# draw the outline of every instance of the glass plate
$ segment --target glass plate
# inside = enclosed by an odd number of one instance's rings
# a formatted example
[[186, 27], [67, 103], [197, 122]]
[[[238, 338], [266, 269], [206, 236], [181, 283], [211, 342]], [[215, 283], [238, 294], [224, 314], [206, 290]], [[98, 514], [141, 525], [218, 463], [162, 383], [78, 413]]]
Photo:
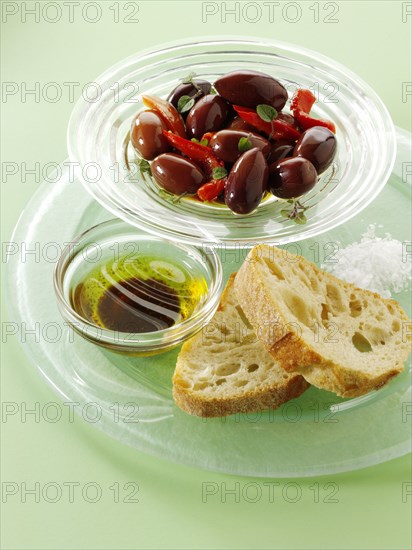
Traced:
[[[227, 247], [235, 247], [239, 241], [244, 243], [273, 241], [279, 244], [301, 240], [326, 232], [348, 220], [369, 204], [383, 188], [391, 172], [396, 150], [394, 127], [387, 110], [375, 92], [355, 74], [332, 59], [299, 46], [276, 41], [238, 38], [224, 39], [215, 38], [166, 44], [160, 49], [141, 52], [120, 62], [96, 79], [94, 90], [80, 98], [73, 111], [68, 128], [68, 148], [70, 160], [75, 163], [77, 176], [87, 191], [114, 215], [143, 230], [193, 244], [204, 242], [225, 242]], [[297, 87], [311, 88], [317, 97], [313, 111], [316, 117], [333, 120], [337, 128], [338, 149], [334, 166], [321, 175], [320, 183], [301, 200], [307, 208], [308, 223], [303, 227], [281, 216], [282, 203], [273, 197], [264, 201], [254, 213], [246, 217], [236, 216], [228, 209], [186, 199], [174, 202], [166, 198], [148, 178], [142, 179], [134, 163], [132, 176], [127, 172], [123, 155], [124, 142], [133, 117], [142, 107], [141, 94], [166, 96], [180, 80], [192, 72], [211, 81], [228, 72], [240, 69], [253, 69], [273, 75], [283, 83], [291, 96]], [[129, 159], [135, 155], [130, 147]]]
[[[147, 358], [125, 357], [104, 351], [71, 332], [60, 316], [53, 294], [52, 275], [59, 249], [77, 233], [107, 218], [108, 213], [83, 192], [79, 181], [70, 181], [68, 169], [62, 164], [60, 181], [42, 185], [21, 216], [12, 240], [26, 245], [26, 250], [34, 250], [37, 243], [38, 262], [32, 253], [23, 259], [18, 253], [10, 256], [6, 284], [6, 295], [18, 298], [9, 301], [11, 318], [25, 322], [27, 328], [40, 326], [40, 339], [28, 334], [24, 347], [27, 354], [62, 400], [77, 403], [74, 410], [114, 438], [143, 452], [201, 468], [235, 474], [274, 477], [310, 476], [351, 470], [382, 462], [406, 454], [410, 449], [411, 427], [410, 404], [412, 400], [410, 367], [381, 390], [356, 399], [343, 400], [330, 393], [312, 388], [301, 396], [275, 411], [213, 419], [201, 419], [187, 415], [174, 405], [171, 392], [171, 379], [178, 350]], [[350, 222], [320, 237], [291, 245], [310, 260], [326, 261], [338, 243], [345, 245], [358, 239], [370, 223], [382, 224], [380, 232], [389, 232], [404, 243], [411, 239], [410, 186], [401, 180], [402, 166], [410, 157], [410, 133], [398, 130], [398, 155], [394, 173], [378, 199]], [[242, 251], [222, 249], [221, 253], [226, 277], [237, 268], [244, 257]], [[404, 292], [394, 296], [411, 316], [410, 292]]]

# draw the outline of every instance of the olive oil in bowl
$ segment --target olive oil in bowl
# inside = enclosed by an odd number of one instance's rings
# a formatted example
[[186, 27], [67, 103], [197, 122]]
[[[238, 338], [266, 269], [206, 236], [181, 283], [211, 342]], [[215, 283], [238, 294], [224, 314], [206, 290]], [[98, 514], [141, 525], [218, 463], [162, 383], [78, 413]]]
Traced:
[[73, 309], [83, 318], [98, 327], [122, 333], [148, 333], [168, 329], [188, 319], [202, 304], [207, 294], [208, 286], [204, 277], [194, 277], [185, 266], [176, 264], [158, 257], [146, 255], [137, 255], [133, 257], [125, 256], [115, 261], [109, 261], [91, 270], [73, 290], [71, 298]]
[[89, 342], [113, 352], [136, 356], [145, 356], [166, 352], [181, 344], [198, 332], [210, 322], [218, 306], [223, 284], [222, 264], [214, 247], [206, 243], [201, 247], [193, 246], [146, 233], [118, 219], [113, 219], [101, 223], [78, 235], [63, 251], [54, 271], [54, 285], [58, 306], [69, 327]]

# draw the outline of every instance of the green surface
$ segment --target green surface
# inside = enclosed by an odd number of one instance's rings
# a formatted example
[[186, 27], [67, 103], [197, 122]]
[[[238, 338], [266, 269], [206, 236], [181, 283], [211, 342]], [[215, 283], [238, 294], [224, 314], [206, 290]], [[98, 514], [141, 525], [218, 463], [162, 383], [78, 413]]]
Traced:
[[[2, 381], [2, 548], [253, 548], [404, 549], [411, 547], [411, 465], [410, 456], [354, 473], [302, 480], [260, 480], [227, 476], [193, 470], [139, 454], [95, 431], [92, 423], [70, 418], [68, 408], [60, 404], [61, 419], [51, 423], [58, 400], [28, 362], [18, 344], [22, 334], [8, 338], [3, 324]], [[397, 125], [411, 129], [411, 96], [404, 96], [410, 82], [411, 17], [401, 12], [411, 10], [410, 2], [310, 2], [274, 2], [272, 23], [267, 3], [260, 3], [261, 19], [254, 23], [257, 2], [239, 3], [239, 23], [232, 14], [223, 23], [221, 2], [101, 2], [101, 19], [93, 24], [83, 20], [82, 13], [86, 1], [74, 8], [73, 23], [69, 19], [69, 6], [63, 6], [61, 21], [50, 24], [43, 19], [57, 17], [53, 2], [40, 2], [40, 22], [36, 22], [32, 14], [22, 18], [23, 5], [18, 2], [2, 2], [2, 10], [18, 11], [2, 23], [2, 80], [19, 93], [2, 98], [2, 241], [8, 241], [20, 212], [39, 184], [48, 163], [58, 163], [66, 157], [65, 132], [70, 112], [82, 86], [116, 61], [144, 47], [185, 36], [233, 34], [269, 37], [301, 44], [338, 59], [360, 75], [380, 93]], [[21, 94], [23, 88], [32, 89], [39, 81], [40, 97]], [[322, 22], [337, 4], [336, 24]], [[38, 482], [39, 502], [30, 493], [23, 499], [24, 488], [33, 489]], [[43, 94], [53, 97], [53, 91], [61, 89], [62, 97], [54, 103], [44, 99]], [[135, 24], [123, 22], [138, 7]], [[80, 83], [70, 98], [68, 82]], [[296, 15], [295, 6], [301, 9], [301, 21], [289, 22]], [[96, 13], [90, 6], [84, 14], [93, 19]], [[39, 418], [26, 413], [38, 406]], [[313, 22], [318, 4], [320, 23]], [[97, 487], [102, 492], [99, 501], [94, 501]], [[226, 9], [235, 8], [235, 2], [226, 2]], [[57, 491], [61, 490], [61, 499], [53, 503]], [[16, 175], [6, 177], [6, 171], [16, 170]], [[34, 8], [34, 2], [26, 2], [26, 9]], [[207, 9], [218, 13], [204, 16]], [[24, 175], [24, 168], [36, 170]], [[73, 489], [73, 499], [69, 493], [69, 483]], [[118, 9], [119, 23], [114, 22]]]

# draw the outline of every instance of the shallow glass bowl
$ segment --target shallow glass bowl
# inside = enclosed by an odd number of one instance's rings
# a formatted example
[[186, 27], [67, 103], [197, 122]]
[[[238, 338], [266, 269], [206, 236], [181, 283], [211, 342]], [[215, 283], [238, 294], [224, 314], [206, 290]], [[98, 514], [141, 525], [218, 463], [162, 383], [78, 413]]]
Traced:
[[[153, 234], [193, 244], [204, 242], [224, 242], [227, 247], [266, 241], [281, 244], [301, 240], [321, 234], [345, 222], [366, 207], [384, 187], [392, 170], [396, 151], [394, 127], [387, 110], [375, 92], [353, 72], [322, 54], [295, 45], [267, 40], [236, 38], [224, 39], [204, 39], [181, 41], [137, 53], [109, 69], [95, 80], [94, 92], [82, 96], [75, 106], [68, 128], [68, 147], [70, 158], [77, 168], [77, 176], [86, 190], [114, 215]], [[133, 162], [131, 172], [127, 170], [124, 159], [124, 142], [134, 115], [143, 108], [141, 94], [150, 94], [165, 97], [189, 72], [213, 82], [224, 73], [241, 69], [259, 70], [280, 80], [288, 90], [289, 100], [285, 108], [287, 113], [291, 96], [298, 87], [310, 88], [318, 98], [313, 108], [313, 116], [333, 120], [337, 129], [338, 149], [334, 165], [322, 175], [316, 187], [303, 198], [308, 221], [303, 227], [281, 216], [282, 202], [273, 197], [264, 201], [254, 213], [245, 217], [236, 216], [228, 209], [187, 199], [172, 201], [156, 185], [140, 176], [137, 166]], [[129, 146], [128, 156], [133, 160], [134, 153]]]

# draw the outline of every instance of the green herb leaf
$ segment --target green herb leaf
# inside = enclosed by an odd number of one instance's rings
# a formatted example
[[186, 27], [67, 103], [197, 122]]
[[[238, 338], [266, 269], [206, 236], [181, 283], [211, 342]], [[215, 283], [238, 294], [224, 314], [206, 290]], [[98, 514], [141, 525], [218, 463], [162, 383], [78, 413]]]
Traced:
[[280, 210], [280, 215], [285, 218], [292, 220], [299, 225], [303, 225], [307, 223], [307, 219], [304, 213], [308, 208], [300, 203], [298, 199], [291, 199], [286, 201], [291, 205], [291, 209], [288, 208]]
[[187, 84], [192, 83], [194, 78], [196, 77], [196, 73], [194, 72], [190, 72], [188, 76], [185, 78], [181, 79], [182, 84]]
[[248, 137], [243, 137], [239, 139], [238, 145], [238, 149], [240, 152], [244, 152], [252, 148], [252, 143]]
[[150, 164], [147, 160], [143, 159], [139, 159], [137, 163], [139, 167], [140, 173], [142, 174], [146, 173], [150, 176], [152, 176], [152, 174]]
[[190, 141], [194, 143], [200, 144], [204, 146], [207, 146], [209, 142], [208, 141], [207, 139], [204, 139], [200, 141], [199, 140], [195, 138], [191, 138], [191, 140]]
[[302, 225], [306, 224], [307, 220], [307, 219], [304, 213], [302, 212], [300, 212], [293, 218], [296, 223]]
[[227, 172], [225, 168], [223, 167], [214, 167], [212, 175], [213, 175], [213, 179], [218, 180], [223, 178], [227, 176]]
[[217, 95], [217, 93], [216, 89], [212, 86], [210, 91], [209, 94], [213, 95]]
[[277, 110], [273, 107], [269, 105], [264, 104], [260, 104], [256, 107], [256, 111], [259, 116], [263, 121], [268, 122], [272, 122], [278, 115], [278, 114]]
[[178, 101], [177, 110], [181, 113], [183, 113], [188, 111], [192, 108], [195, 103], [195, 101], [192, 97], [185, 95], [181, 96]]

